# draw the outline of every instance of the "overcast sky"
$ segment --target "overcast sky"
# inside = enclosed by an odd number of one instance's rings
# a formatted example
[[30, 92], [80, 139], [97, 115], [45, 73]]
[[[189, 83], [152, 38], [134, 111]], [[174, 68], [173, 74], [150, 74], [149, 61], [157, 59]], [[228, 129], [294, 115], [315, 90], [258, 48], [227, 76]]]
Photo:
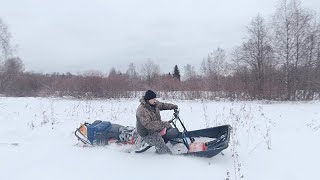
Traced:
[[[246, 27], [254, 16], [259, 13], [268, 18], [274, 11], [278, 0], [159, 0], [155, 1], [149, 0], [54, 0], [0, 0], [0, 16], [8, 26], [13, 38], [13, 43], [18, 45], [18, 54], [23, 61], [27, 71], [46, 72], [84, 72], [88, 70], [98, 70], [106, 73], [113, 67], [122, 71], [126, 70], [130, 61], [140, 65], [149, 58], [161, 65], [161, 72], [172, 71], [174, 65], [178, 64], [182, 71], [183, 65], [190, 64], [198, 66], [207, 54], [218, 47], [225, 49], [229, 52], [234, 47], [240, 44], [245, 34]], [[303, 6], [314, 10], [320, 14], [320, 0], [302, 0]]]

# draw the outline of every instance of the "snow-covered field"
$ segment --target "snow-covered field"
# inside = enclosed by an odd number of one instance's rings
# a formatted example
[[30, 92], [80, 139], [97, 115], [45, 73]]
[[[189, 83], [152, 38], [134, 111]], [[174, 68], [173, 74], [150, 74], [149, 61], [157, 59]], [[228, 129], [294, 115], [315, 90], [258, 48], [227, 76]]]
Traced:
[[[48, 98], [8, 98], [0, 97], [0, 180], [74, 180], [117, 179], [199, 179], [203, 180], [210, 179], [224, 180], [229, 179], [270, 180], [319, 179], [320, 147], [320, 102], [288, 102], [284, 103], [250, 102], [222, 102], [190, 101], [165, 101], [179, 105], [181, 116], [186, 126], [190, 130], [225, 124], [230, 124], [233, 128], [231, 140], [229, 148], [223, 151], [224, 155], [220, 154], [210, 159], [204, 158], [163, 155], [156, 155], [151, 149], [143, 154], [126, 153], [107, 147], [86, 148], [74, 146], [77, 141], [72, 132], [84, 121], [91, 122], [98, 119], [105, 120], [124, 125], [135, 126], [135, 111], [139, 104], [138, 99], [104, 100], [83, 100], [85, 101]], [[172, 116], [172, 111], [162, 111], [162, 120], [169, 120]]]

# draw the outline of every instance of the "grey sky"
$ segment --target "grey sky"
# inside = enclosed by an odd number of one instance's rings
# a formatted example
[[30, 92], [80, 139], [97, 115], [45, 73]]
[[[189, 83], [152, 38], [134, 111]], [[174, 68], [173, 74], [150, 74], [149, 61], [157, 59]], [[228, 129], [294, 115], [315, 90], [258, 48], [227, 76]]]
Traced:
[[[251, 19], [259, 13], [268, 18], [274, 12], [277, 0], [169, 0], [160, 0], [156, 1], [148, 0], [56, 0], [49, 1], [40, 0], [0, 0], [0, 16], [8, 25], [13, 37], [13, 43], [18, 44], [18, 54], [25, 63], [26, 70], [40, 72], [83, 72], [89, 70], [98, 70], [107, 73], [112, 66], [125, 72], [130, 62], [141, 64], [149, 58], [161, 65], [161, 72], [172, 71], [174, 65], [179, 64], [181, 70], [186, 63], [198, 66], [202, 60], [209, 52], [218, 47], [225, 48], [227, 52], [240, 43], [245, 34], [245, 29]], [[303, 6], [314, 10], [320, 13], [320, 0], [302, 0]]]

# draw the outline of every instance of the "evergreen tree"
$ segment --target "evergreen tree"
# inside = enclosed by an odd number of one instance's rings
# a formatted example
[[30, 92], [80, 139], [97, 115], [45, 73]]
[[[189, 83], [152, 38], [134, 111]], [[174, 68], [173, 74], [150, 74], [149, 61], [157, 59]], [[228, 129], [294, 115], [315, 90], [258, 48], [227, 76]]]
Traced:
[[181, 74], [180, 76], [180, 71], [177, 65], [175, 65], [173, 75], [173, 77], [178, 79], [180, 82]]

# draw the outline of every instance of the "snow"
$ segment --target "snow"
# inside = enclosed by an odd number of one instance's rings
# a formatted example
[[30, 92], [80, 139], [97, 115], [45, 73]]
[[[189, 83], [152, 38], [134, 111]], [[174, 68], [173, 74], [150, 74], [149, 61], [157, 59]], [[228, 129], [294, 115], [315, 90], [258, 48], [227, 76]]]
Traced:
[[[316, 101], [308, 102], [269, 102], [261, 101], [247, 102], [187, 101], [165, 100], [179, 105], [181, 117], [187, 129], [191, 130], [225, 124], [230, 124], [233, 128], [230, 145], [223, 153], [211, 158], [186, 157], [182, 156], [156, 155], [153, 148], [142, 154], [127, 153], [108, 147], [85, 148], [76, 146], [77, 140], [72, 133], [83, 121], [92, 122], [97, 119], [105, 120], [124, 125], [135, 126], [135, 111], [139, 104], [138, 99], [86, 100], [74, 100], [50, 98], [12, 98], [0, 97], [0, 180], [16, 180], [27, 179], [38, 180], [105, 179], [217, 179], [281, 180], [317, 179], [320, 159], [320, 145], [319, 141], [320, 131], [320, 102]], [[162, 111], [162, 119], [169, 120], [172, 116], [172, 111]]]

